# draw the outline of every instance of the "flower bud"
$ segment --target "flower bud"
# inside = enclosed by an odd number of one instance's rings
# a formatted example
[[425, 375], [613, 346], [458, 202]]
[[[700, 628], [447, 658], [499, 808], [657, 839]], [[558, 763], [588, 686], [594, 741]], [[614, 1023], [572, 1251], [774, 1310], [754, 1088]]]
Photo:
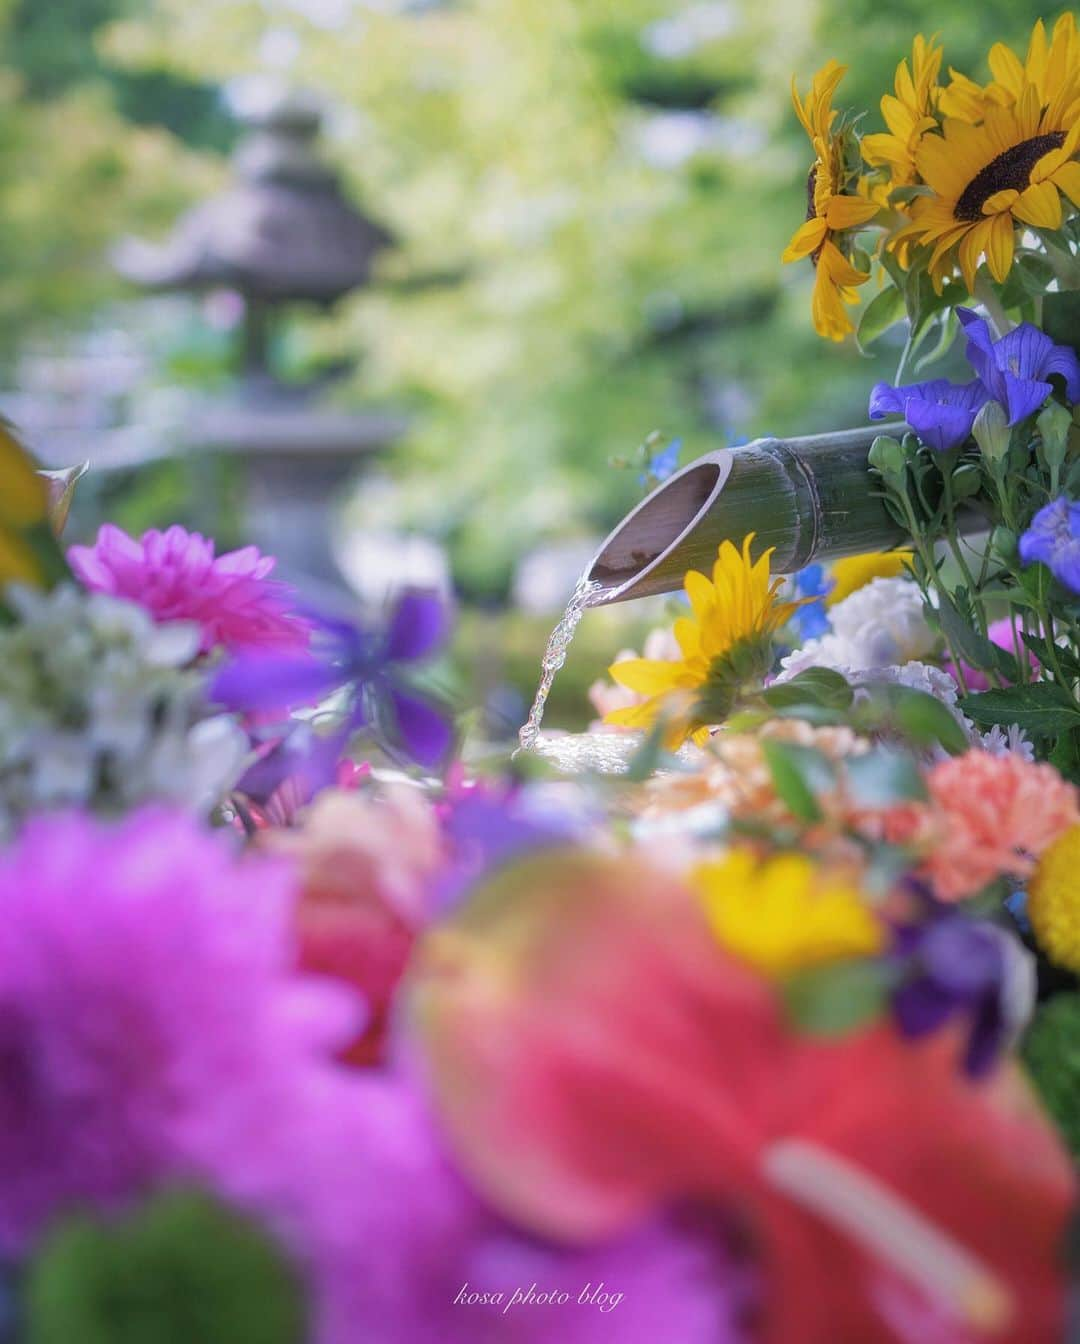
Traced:
[[1016, 558], [1018, 543], [1017, 534], [1009, 528], [1002, 526], [996, 526], [991, 533], [990, 542], [993, 553], [1005, 561], [1011, 561]]
[[1038, 454], [1041, 463], [1048, 470], [1060, 469], [1065, 459], [1067, 451], [1069, 431], [1072, 425], [1072, 416], [1069, 410], [1052, 400], [1037, 417], [1036, 422], [1041, 438]]
[[1001, 461], [1006, 455], [1010, 446], [1011, 432], [1004, 409], [998, 401], [987, 401], [978, 412], [973, 425], [972, 433], [983, 455], [990, 461]]
[[875, 437], [868, 454], [868, 463], [884, 476], [898, 478], [902, 477], [906, 466], [907, 456], [901, 444], [891, 436], [882, 435]]
[[958, 465], [952, 473], [950, 483], [954, 499], [960, 500], [976, 495], [982, 486], [982, 472], [978, 464], [969, 462]]

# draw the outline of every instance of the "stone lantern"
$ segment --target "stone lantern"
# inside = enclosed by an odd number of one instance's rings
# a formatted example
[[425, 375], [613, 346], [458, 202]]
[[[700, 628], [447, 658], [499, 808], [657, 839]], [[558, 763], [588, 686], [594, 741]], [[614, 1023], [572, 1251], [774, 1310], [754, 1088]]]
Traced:
[[405, 427], [401, 417], [383, 413], [337, 411], [323, 404], [326, 377], [301, 386], [279, 380], [272, 363], [273, 334], [287, 305], [306, 303], [327, 309], [368, 282], [375, 256], [392, 240], [387, 232], [360, 212], [345, 196], [336, 174], [321, 160], [316, 146], [322, 118], [320, 105], [309, 95], [277, 91], [244, 117], [246, 132], [235, 155], [233, 182], [220, 195], [197, 206], [179, 220], [170, 238], [160, 246], [128, 239], [115, 250], [114, 263], [122, 275], [146, 290], [193, 292], [224, 289], [235, 292], [244, 301], [234, 387], [224, 399], [194, 401], [178, 447], [185, 451], [235, 455], [245, 463], [247, 502], [246, 533], [279, 558], [282, 572], [303, 583], [341, 582], [332, 554], [330, 510], [363, 460], [398, 437]]

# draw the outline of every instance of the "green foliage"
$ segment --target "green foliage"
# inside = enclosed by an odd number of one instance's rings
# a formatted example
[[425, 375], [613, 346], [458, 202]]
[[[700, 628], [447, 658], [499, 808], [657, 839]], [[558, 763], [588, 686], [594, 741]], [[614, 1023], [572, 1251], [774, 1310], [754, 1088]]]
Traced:
[[832, 763], [820, 752], [815, 749], [775, 739], [764, 738], [761, 742], [762, 752], [778, 796], [797, 819], [813, 823], [823, 816], [817, 795], [834, 787], [835, 778]]
[[59, 1224], [47, 1237], [29, 1267], [25, 1289], [24, 1332], [26, 1344], [193, 1344], [298, 1344], [306, 1337], [302, 1296], [293, 1271], [259, 1227], [200, 1193], [177, 1192], [157, 1196], [133, 1213], [111, 1220], [88, 1214], [76, 1215]]
[[1062, 993], [1041, 1004], [1023, 1042], [1022, 1057], [1045, 1106], [1058, 1126], [1074, 1158], [1080, 1161], [1080, 994]]
[[871, 960], [853, 960], [800, 971], [783, 983], [782, 992], [785, 1010], [798, 1030], [825, 1037], [846, 1034], [872, 1022], [883, 1012], [895, 975], [885, 963]]
[[[378, 287], [343, 304], [332, 328], [311, 328], [328, 357], [366, 352], [350, 395], [392, 399], [414, 410], [410, 438], [394, 453], [395, 492], [355, 507], [357, 525], [407, 525], [442, 539], [453, 551], [458, 579], [472, 594], [503, 598], [512, 566], [532, 544], [557, 535], [606, 531], [640, 495], [636, 472], [610, 469], [652, 430], [685, 439], [684, 461], [736, 436], [814, 432], [863, 420], [868, 387], [895, 367], [897, 289], [870, 295], [862, 338], [874, 357], [818, 340], [809, 324], [810, 263], [782, 267], [779, 254], [804, 215], [809, 146], [790, 109], [791, 74], [803, 85], [830, 55], [849, 65], [839, 106], [868, 109], [865, 130], [881, 129], [878, 105], [915, 31], [942, 31], [949, 61], [980, 77], [991, 42], [1020, 40], [1041, 8], [1031, 0], [954, 0], [946, 23], [929, 0], [882, 6], [869, 0], [731, 1], [724, 30], [675, 51], [656, 44], [657, 25], [679, 23], [691, 6], [656, 0], [468, 0], [431, 8], [342, 6], [340, 22], [295, 4], [285, 13], [250, 0], [80, 0], [68, 5], [9, 0], [12, 96], [0, 99], [0, 318], [7, 333], [25, 328], [28, 318], [77, 318], [115, 291], [102, 258], [119, 233], [159, 233], [200, 187], [202, 167], [148, 124], [170, 126], [190, 144], [225, 144], [212, 85], [262, 71], [267, 38], [286, 30], [297, 42], [289, 79], [313, 87], [341, 109], [335, 154], [354, 194], [393, 229], [400, 245], [382, 265]], [[922, 357], [943, 353], [942, 299], [920, 292]], [[699, 142], [671, 146], [695, 127], [663, 116], [709, 113]], [[54, 102], [27, 102], [26, 91], [47, 91]]]
[[1040, 738], [1052, 737], [1080, 726], [1080, 712], [1073, 697], [1065, 687], [1049, 681], [1040, 682], [984, 692], [964, 698], [962, 708], [966, 715], [982, 726], [1017, 724], [1032, 736]]

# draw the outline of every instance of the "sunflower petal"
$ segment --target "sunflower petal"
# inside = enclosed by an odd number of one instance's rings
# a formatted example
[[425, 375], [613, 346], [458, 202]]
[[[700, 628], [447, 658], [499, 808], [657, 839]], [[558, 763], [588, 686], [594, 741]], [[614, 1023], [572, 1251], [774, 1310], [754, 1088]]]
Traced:
[[999, 283], [1003, 283], [1007, 277], [1013, 263], [1015, 238], [1013, 218], [1009, 213], [1003, 213], [994, 218], [986, 248], [988, 266], [992, 277]]
[[1034, 227], [1055, 230], [1061, 226], [1062, 218], [1061, 200], [1057, 188], [1053, 183], [1044, 181], [1030, 184], [1021, 194], [1018, 200], [1012, 208], [1013, 215]]
[[826, 220], [815, 218], [805, 222], [795, 233], [782, 254], [781, 260], [785, 263], [801, 259], [812, 254], [821, 245], [827, 234]]
[[683, 662], [637, 658], [622, 660], [611, 665], [607, 671], [615, 682], [637, 693], [650, 696], [661, 695], [674, 688], [685, 684], [685, 668]]
[[878, 213], [878, 206], [872, 201], [853, 196], [834, 196], [830, 200], [826, 209], [825, 221], [830, 229], [840, 231], [866, 223]]

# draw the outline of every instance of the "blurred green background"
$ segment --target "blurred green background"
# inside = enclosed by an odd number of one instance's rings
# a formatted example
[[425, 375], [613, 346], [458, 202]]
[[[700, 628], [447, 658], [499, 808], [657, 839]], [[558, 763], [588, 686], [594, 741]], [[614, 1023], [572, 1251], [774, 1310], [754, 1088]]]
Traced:
[[[153, 387], [216, 390], [229, 378], [230, 342], [198, 302], [154, 319], [111, 270], [109, 248], [124, 234], [162, 237], [184, 208], [221, 188], [237, 132], [231, 109], [244, 91], [267, 79], [317, 91], [329, 109], [323, 144], [356, 201], [395, 235], [372, 283], [325, 316], [298, 313], [282, 340], [281, 359], [298, 377], [349, 360], [354, 371], [332, 391], [341, 406], [392, 405], [408, 413], [409, 429], [344, 506], [350, 530], [424, 535], [443, 549], [466, 615], [462, 679], [528, 685], [547, 616], [509, 613], [523, 556], [604, 534], [641, 495], [642, 443], [650, 433], [682, 440], [681, 459], [758, 433], [803, 433], [860, 422], [871, 382], [891, 372], [897, 353], [887, 346], [873, 358], [819, 341], [809, 323], [810, 266], [781, 267], [780, 251], [804, 215], [808, 148], [791, 111], [789, 88], [833, 55], [850, 66], [838, 102], [867, 109], [865, 129], [879, 129], [878, 103], [916, 32], [942, 34], [947, 63], [982, 78], [993, 41], [1022, 45], [1041, 8], [1030, 0], [770, 0], [236, 0], [0, 0], [0, 372], [4, 386], [20, 390], [33, 360], [118, 328], [134, 346], [154, 350]], [[245, 532], [233, 467], [175, 461], [125, 474], [99, 492], [98, 501], [131, 529], [182, 519], [236, 542]], [[562, 690], [567, 711], [622, 636], [598, 623], [595, 653], [577, 656]]]

